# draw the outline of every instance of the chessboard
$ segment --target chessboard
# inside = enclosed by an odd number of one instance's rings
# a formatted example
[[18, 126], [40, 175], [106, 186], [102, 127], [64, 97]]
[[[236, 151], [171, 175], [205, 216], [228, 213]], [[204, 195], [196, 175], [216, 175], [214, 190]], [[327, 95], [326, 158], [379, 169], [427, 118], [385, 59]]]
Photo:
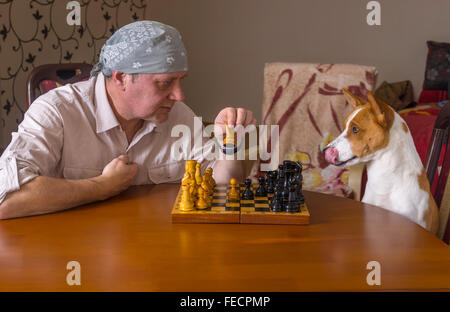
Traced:
[[[227, 198], [227, 194], [230, 188], [230, 184], [217, 184], [214, 189], [211, 206], [202, 210], [196, 210], [184, 212], [179, 209], [179, 205], [181, 198], [182, 191], [180, 187], [172, 212], [172, 223], [231, 223], [254, 224], [283, 224], [302, 225], [309, 224], [310, 216], [306, 203], [300, 204], [300, 212], [273, 212], [270, 208], [270, 202], [273, 197], [273, 193], [262, 197], [254, 197], [254, 199], [242, 199], [242, 194], [246, 187], [243, 183], [240, 186], [240, 200], [230, 202]], [[257, 188], [257, 184], [253, 184], [251, 188], [253, 192]]]
[[175, 223], [240, 223], [240, 207], [239, 202], [228, 202], [227, 197], [227, 192], [230, 187], [225, 184], [217, 184], [214, 189], [211, 206], [205, 209], [200, 210], [198, 209], [186, 212], [179, 209], [179, 205], [181, 201], [182, 190], [181, 187], [176, 198], [172, 213], [172, 222]]

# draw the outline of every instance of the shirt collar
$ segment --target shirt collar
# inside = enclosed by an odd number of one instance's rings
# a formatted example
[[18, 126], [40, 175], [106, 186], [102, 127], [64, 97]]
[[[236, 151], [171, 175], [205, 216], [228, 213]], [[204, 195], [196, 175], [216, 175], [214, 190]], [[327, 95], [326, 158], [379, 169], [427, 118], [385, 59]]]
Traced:
[[95, 87], [95, 93], [96, 115], [96, 132], [99, 133], [104, 132], [120, 125], [111, 107], [106, 94], [105, 79], [102, 73], [98, 73], [96, 80]]

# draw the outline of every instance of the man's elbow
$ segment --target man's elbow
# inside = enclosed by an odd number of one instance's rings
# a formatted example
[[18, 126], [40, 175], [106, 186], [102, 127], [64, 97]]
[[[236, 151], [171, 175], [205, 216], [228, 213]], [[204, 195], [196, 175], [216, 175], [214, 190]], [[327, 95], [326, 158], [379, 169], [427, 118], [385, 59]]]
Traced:
[[7, 205], [8, 205], [6, 201], [2, 201], [4, 202], [0, 203], [0, 220], [3, 220], [8, 218], [6, 213], [7, 209]]
[[13, 206], [17, 206], [17, 205], [14, 200], [14, 198], [11, 198], [10, 194], [8, 194], [4, 200], [0, 204], [0, 220], [10, 219], [16, 217], [12, 212], [16, 211], [17, 209]]

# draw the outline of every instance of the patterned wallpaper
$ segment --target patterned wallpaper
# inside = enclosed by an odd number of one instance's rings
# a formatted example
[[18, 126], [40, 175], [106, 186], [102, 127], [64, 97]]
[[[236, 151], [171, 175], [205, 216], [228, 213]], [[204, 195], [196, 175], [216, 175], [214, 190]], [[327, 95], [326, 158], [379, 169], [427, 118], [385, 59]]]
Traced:
[[134, 21], [148, 18], [148, 0], [76, 0], [80, 8], [81, 25], [70, 26], [67, 21], [67, 17], [74, 9], [65, 9], [70, 0], [0, 0], [0, 152], [8, 145], [11, 139], [11, 132], [17, 130], [17, 125], [22, 121], [26, 106], [26, 81], [29, 74], [34, 67], [44, 64], [55, 63], [69, 63], [82, 62], [94, 64], [103, 43], [120, 27]]

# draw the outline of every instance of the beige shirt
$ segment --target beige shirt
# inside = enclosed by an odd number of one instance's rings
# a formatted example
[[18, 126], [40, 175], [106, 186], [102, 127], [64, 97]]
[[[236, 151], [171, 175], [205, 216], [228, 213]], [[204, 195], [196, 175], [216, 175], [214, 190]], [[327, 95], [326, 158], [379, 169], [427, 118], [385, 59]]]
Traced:
[[[109, 104], [106, 93], [104, 76], [100, 73], [98, 76], [86, 81], [64, 86], [50, 91], [36, 99], [26, 113], [23, 121], [16, 132], [12, 133], [12, 140], [0, 159], [0, 204], [8, 193], [20, 189], [20, 186], [38, 176], [45, 176], [69, 179], [83, 179], [100, 175], [104, 167], [113, 159], [126, 153], [131, 160], [140, 166], [133, 185], [173, 182], [179, 182], [185, 171], [185, 160], [175, 160], [171, 150], [176, 141], [180, 142], [180, 137], [170, 137], [173, 125], [184, 124], [191, 129], [191, 144], [194, 145], [194, 136], [203, 137], [201, 132], [194, 133], [194, 112], [182, 102], [175, 103], [166, 122], [158, 124], [146, 120], [129, 145], [125, 133], [121, 128]], [[203, 157], [201, 150], [194, 149], [188, 157], [202, 163], [202, 171], [209, 167], [213, 166], [214, 162]], [[183, 136], [182, 140], [189, 140], [189, 136]]]

